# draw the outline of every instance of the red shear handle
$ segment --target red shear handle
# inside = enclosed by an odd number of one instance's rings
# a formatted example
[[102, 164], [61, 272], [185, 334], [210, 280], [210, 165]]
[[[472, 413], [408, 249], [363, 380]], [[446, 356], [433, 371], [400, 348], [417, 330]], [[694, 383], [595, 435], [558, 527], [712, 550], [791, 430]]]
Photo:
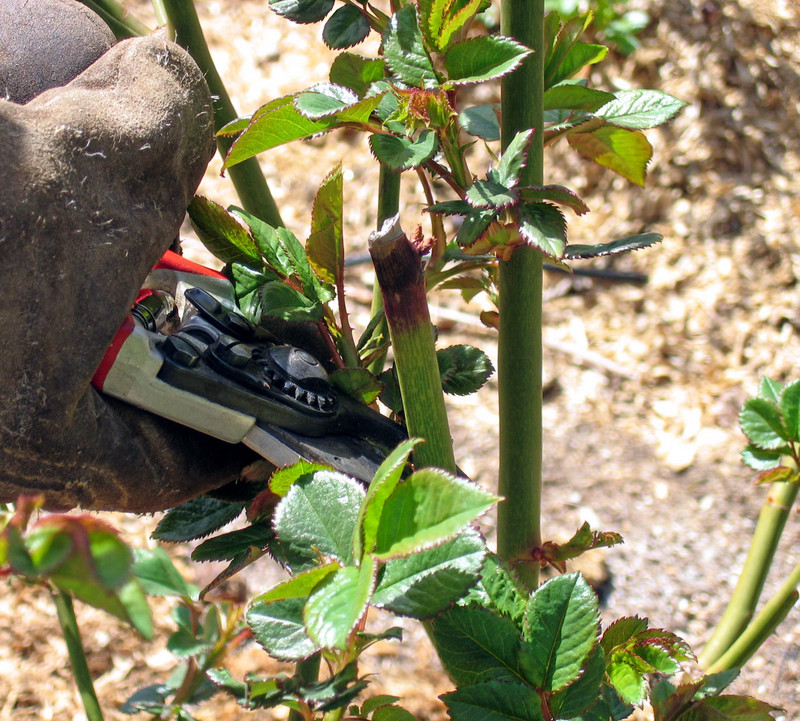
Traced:
[[173, 270], [186, 273], [226, 279], [224, 275], [218, 271], [206, 267], [185, 258], [170, 250], [164, 253], [161, 259], [154, 267], [154, 269], [164, 269]]

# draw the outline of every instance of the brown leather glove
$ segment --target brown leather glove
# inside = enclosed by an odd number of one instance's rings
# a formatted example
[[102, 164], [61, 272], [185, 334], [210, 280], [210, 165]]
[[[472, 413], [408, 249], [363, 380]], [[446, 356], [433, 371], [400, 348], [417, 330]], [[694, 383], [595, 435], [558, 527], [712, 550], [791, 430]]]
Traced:
[[[197, 66], [180, 47], [151, 36], [116, 43], [102, 22], [73, 0], [0, 0], [0, 96], [12, 99], [0, 101], [0, 156], [5, 160], [4, 180], [0, 185], [0, 256], [4, 262], [0, 291], [0, 502], [14, 501], [18, 494], [45, 493], [47, 508], [81, 507], [142, 512], [166, 508], [234, 480], [253, 455], [241, 446], [231, 446], [98, 394], [89, 383], [148, 272], [177, 235], [187, 206], [214, 151], [212, 113], [209, 91]], [[65, 66], [77, 77], [61, 87]], [[54, 53], [40, 52], [48, 40]]]

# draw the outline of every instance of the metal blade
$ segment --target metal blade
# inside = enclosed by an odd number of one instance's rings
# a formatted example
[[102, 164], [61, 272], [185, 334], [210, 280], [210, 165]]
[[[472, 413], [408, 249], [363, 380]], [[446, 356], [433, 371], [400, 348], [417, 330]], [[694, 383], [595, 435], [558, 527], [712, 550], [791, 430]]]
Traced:
[[384, 452], [362, 439], [350, 436], [338, 435], [309, 438], [272, 425], [254, 426], [243, 439], [243, 443], [279, 467], [291, 465], [301, 459], [330, 466], [341, 472], [368, 483], [372, 480], [378, 468], [385, 457]]

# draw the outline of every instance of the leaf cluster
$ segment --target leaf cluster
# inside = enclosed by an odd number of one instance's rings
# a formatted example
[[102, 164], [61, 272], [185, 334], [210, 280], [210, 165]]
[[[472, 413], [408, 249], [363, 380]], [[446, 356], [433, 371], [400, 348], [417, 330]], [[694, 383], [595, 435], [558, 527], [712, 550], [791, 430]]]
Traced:
[[780, 481], [798, 483], [800, 463], [798, 452], [800, 448], [800, 380], [786, 385], [765, 377], [761, 382], [757, 396], [746, 401], [739, 415], [740, 425], [749, 442], [742, 454], [743, 461], [752, 468], [761, 472], [758, 482], [771, 482]]
[[[274, 473], [267, 488], [248, 503], [231, 504], [207, 498], [195, 499], [167, 513], [153, 535], [161, 540], [182, 541], [205, 538], [191, 554], [195, 560], [227, 560], [230, 566], [201, 593], [201, 597], [237, 571], [269, 552], [287, 568], [291, 578], [253, 599], [246, 616], [249, 632], [273, 658], [297, 662], [321, 655], [331, 670], [325, 682], [309, 681], [299, 676], [270, 679], [250, 677], [237, 682], [225, 670], [209, 670], [209, 678], [248, 708], [267, 708], [282, 704], [311, 714], [348, 705], [366, 687], [366, 680], [358, 678], [355, 662], [360, 651], [381, 638], [398, 638], [394, 628], [376, 636], [364, 633], [363, 624], [368, 609], [375, 606], [403, 616], [428, 619], [458, 601], [476, 582], [486, 553], [485, 544], [469, 524], [498, 500], [475, 485], [437, 469], [422, 469], [408, 474], [407, 459], [418, 441], [408, 440], [387, 456], [368, 489], [341, 473], [303, 462]], [[151, 593], [176, 593], [189, 600], [194, 592], [172, 569], [163, 551], [137, 563], [137, 573]], [[207, 643], [220, 636], [203, 632], [203, 625], [179, 624], [179, 633], [171, 639], [173, 654], [210, 653]], [[246, 510], [249, 526], [206, 538]]]
[[[133, 573], [147, 594], [153, 597], [172, 597], [179, 601], [170, 614], [176, 629], [168, 638], [166, 648], [180, 663], [165, 683], [151, 685], [140, 689], [130, 696], [120, 708], [123, 713], [132, 714], [147, 713], [157, 718], [174, 718], [180, 721], [195, 721], [188, 708], [205, 701], [218, 693], [219, 689], [208, 677], [210, 670], [220, 665], [228, 652], [249, 638], [249, 632], [242, 622], [243, 610], [241, 604], [224, 601], [217, 603], [201, 600], [198, 588], [185, 580], [168, 553], [161, 547], [146, 550], [136, 548]], [[178, 523], [190, 524], [195, 520], [195, 532], [204, 534], [212, 532], [216, 526], [224, 521], [224, 514], [210, 502], [204, 504], [212, 520], [204, 521], [189, 508], [175, 508], [172, 517], [165, 525], [163, 536], [182, 541]], [[195, 502], [194, 512], [200, 510]], [[218, 580], [212, 586], [220, 585]]]
[[545, 10], [558, 12], [564, 19], [570, 19], [586, 12], [590, 5], [593, 13], [593, 29], [601, 39], [614, 45], [619, 52], [627, 56], [641, 45], [637, 34], [650, 23], [650, 15], [639, 9], [625, 9], [627, 0], [554, 0], [545, 0]]
[[[658, 720], [718, 719], [723, 708], [731, 719], [769, 719], [773, 708], [749, 698], [719, 695], [736, 674], [708, 676], [695, 683], [673, 686], [664, 677], [679, 673], [681, 662], [694, 658], [685, 642], [669, 631], [649, 628], [647, 619], [632, 617], [619, 619], [601, 633], [597, 597], [579, 573], [551, 578], [527, 597], [511, 570], [495, 556], [488, 556], [479, 585], [456, 606], [435, 618], [428, 626], [440, 660], [459, 688], [442, 696], [454, 721], [471, 721], [479, 719], [544, 721], [557, 718], [585, 721], [620, 721], [630, 716], [634, 707], [651, 698]], [[657, 682], [651, 694], [650, 681]]]
[[[400, 3], [388, 17], [369, 3], [345, 3], [334, 12], [334, 0], [272, 0], [272, 9], [296, 22], [316, 22], [328, 18], [323, 35], [329, 42], [331, 25], [339, 26], [338, 35], [359, 42], [372, 28], [381, 34], [381, 56], [371, 59], [346, 50], [335, 58], [327, 80], [306, 90], [267, 103], [251, 115], [228, 124], [219, 134], [235, 138], [226, 161], [226, 168], [282, 144], [342, 128], [368, 132], [370, 149], [381, 164], [396, 172], [415, 171], [428, 198], [433, 236], [431, 260], [428, 266], [429, 288], [441, 282], [461, 288], [477, 280], [471, 272], [489, 267], [493, 258], [506, 259], [521, 245], [533, 246], [557, 262], [605, 256], [646, 247], [662, 239], [656, 233], [645, 233], [596, 244], [568, 245], [564, 208], [583, 215], [589, 208], [571, 190], [558, 186], [530, 186], [520, 183], [533, 133], [541, 133], [544, 143], [552, 144], [562, 138], [585, 157], [641, 185], [653, 151], [643, 131], [669, 121], [685, 104], [659, 91], [629, 90], [612, 93], [590, 88], [580, 73], [607, 56], [607, 48], [584, 39], [593, 15], [587, 12], [562, 22], [556, 12], [546, 17], [545, 126], [520, 133], [507, 145], [496, 166], [479, 179], [469, 170], [468, 151], [475, 139], [494, 144], [501, 136], [495, 106], [462, 103], [458, 91], [473, 84], [494, 82], [518, 68], [530, 54], [529, 49], [504, 35], [471, 33], [474, 20], [487, 4], [479, 0], [424, 0], [419, 3]], [[434, 196], [436, 181], [444, 181], [457, 198], [437, 200]], [[453, 236], [448, 240], [443, 218], [458, 215]], [[491, 276], [481, 276], [484, 290], [491, 293]], [[336, 273], [321, 276], [336, 286]], [[448, 256], [457, 262], [443, 270]], [[334, 48], [350, 46], [328, 42]]]
[[738, 676], [738, 669], [732, 670], [710, 675], [698, 680], [685, 682], [675, 686], [667, 679], [663, 679], [654, 685], [651, 694], [651, 702], [653, 707], [654, 721], [699, 721], [723, 719], [727, 721], [773, 721], [773, 714], [780, 709], [754, 698], [720, 693]]
[[[227, 264], [226, 271], [232, 282], [238, 308], [257, 325], [267, 317], [287, 322], [316, 324], [315, 332], [327, 338], [326, 348], [334, 350], [334, 357], [328, 359], [338, 368], [329, 375], [330, 382], [339, 390], [367, 404], [372, 403], [380, 394], [388, 407], [398, 413], [402, 411], [392, 369], [378, 379], [365, 369], [374, 357], [385, 352], [388, 342], [382, 334], [372, 334], [383, 315], [378, 314], [356, 344], [349, 322], [345, 296], [345, 257], [343, 233], [343, 183], [341, 166], [337, 166], [326, 176], [315, 197], [310, 231], [304, 245], [286, 228], [274, 228], [239, 208], [226, 208], [198, 195], [189, 206], [190, 218], [202, 241], [213, 254]], [[484, 352], [469, 345], [457, 345], [437, 351], [443, 389], [447, 393], [463, 395], [477, 391], [493, 373], [493, 366]], [[338, 300], [338, 315], [331, 306], [333, 300]]]
[[109, 613], [132, 626], [145, 638], [150, 639], [153, 633], [152, 618], [144, 591], [132, 573], [133, 559], [131, 550], [111, 526], [94, 516], [82, 515], [48, 514], [31, 523], [31, 516], [43, 504], [43, 497], [19, 497], [15, 511], [0, 515], [0, 577], [14, 575], [33, 583], [45, 585]]

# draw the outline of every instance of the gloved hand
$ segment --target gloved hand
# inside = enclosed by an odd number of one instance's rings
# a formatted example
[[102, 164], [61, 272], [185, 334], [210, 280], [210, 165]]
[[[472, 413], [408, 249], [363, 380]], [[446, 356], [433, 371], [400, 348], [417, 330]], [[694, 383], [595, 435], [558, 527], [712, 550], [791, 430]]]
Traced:
[[187, 206], [214, 151], [212, 113], [209, 91], [197, 66], [180, 47], [152, 36], [115, 43], [104, 23], [74, 0], [0, 0], [0, 99], [0, 135], [0, 155], [4, 160], [4, 179], [0, 186], [0, 256], [4, 265], [0, 287], [0, 502], [14, 501], [18, 494], [45, 493], [47, 508], [73, 507], [142, 512], [166, 508], [234, 480], [253, 455], [246, 448], [231, 446], [98, 394], [89, 382], [150, 269], [177, 236]]

